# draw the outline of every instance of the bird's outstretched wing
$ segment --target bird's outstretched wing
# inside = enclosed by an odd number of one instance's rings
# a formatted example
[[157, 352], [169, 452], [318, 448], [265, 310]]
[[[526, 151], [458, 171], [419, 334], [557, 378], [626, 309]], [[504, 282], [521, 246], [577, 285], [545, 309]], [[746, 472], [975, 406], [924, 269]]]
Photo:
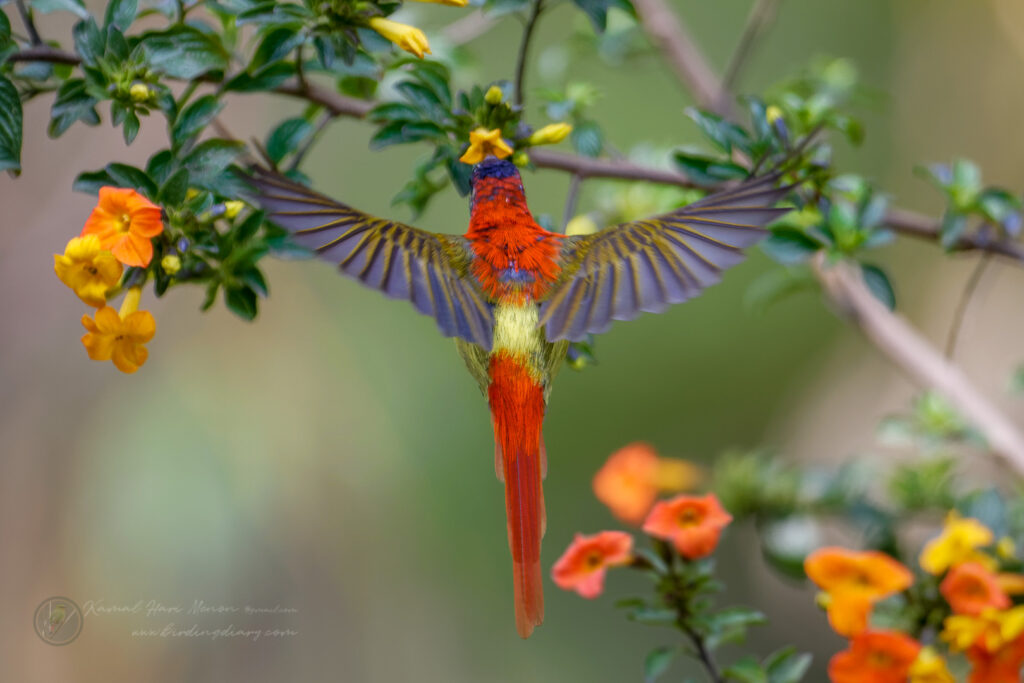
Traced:
[[465, 240], [457, 236], [428, 232], [400, 223], [374, 217], [322, 195], [272, 172], [256, 168], [248, 180], [257, 191], [256, 202], [266, 211], [270, 220], [288, 230], [296, 243], [316, 251], [320, 257], [338, 264], [342, 273], [392, 298], [409, 300], [420, 313], [434, 316], [442, 335], [457, 337], [490, 349], [493, 337], [493, 313], [470, 270], [473, 254]]
[[582, 341], [587, 335], [607, 332], [613, 320], [633, 320], [642, 312], [662, 312], [668, 305], [692, 299], [704, 288], [719, 281], [722, 271], [740, 262], [744, 256], [742, 250], [766, 236], [764, 226], [789, 210], [772, 208], [790, 189], [776, 187], [778, 175], [751, 180], [732, 189], [714, 194], [673, 212], [648, 219], [620, 224], [590, 235], [569, 237], [564, 240], [562, 256], [565, 265], [560, 278], [541, 305], [539, 324], [545, 326], [547, 340]]

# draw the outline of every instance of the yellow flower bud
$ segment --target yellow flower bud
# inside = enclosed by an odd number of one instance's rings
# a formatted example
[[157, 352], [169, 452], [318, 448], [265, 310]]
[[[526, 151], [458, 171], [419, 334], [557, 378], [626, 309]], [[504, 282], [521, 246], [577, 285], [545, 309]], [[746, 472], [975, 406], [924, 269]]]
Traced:
[[528, 140], [529, 144], [534, 145], [557, 144], [566, 138], [571, 132], [573, 128], [569, 123], [559, 122], [561, 123], [550, 124], [543, 127], [533, 133]]
[[778, 120], [783, 118], [783, 112], [778, 106], [772, 105], [767, 108], [765, 114], [766, 121], [770, 124], [774, 124]]
[[500, 104], [503, 100], [503, 93], [500, 87], [496, 85], [492, 85], [485, 93], [484, 99], [487, 104], [494, 105]]
[[170, 275], [176, 274], [181, 268], [181, 260], [179, 256], [175, 255], [165, 255], [161, 261], [161, 267], [163, 271]]
[[229, 219], [235, 218], [245, 206], [244, 202], [237, 200], [231, 200], [224, 202], [224, 216]]
[[1008, 560], [1014, 559], [1016, 555], [1015, 543], [1013, 538], [1007, 536], [999, 539], [996, 545], [996, 553], [1001, 559]]
[[431, 53], [425, 34], [418, 28], [379, 17], [374, 17], [369, 20], [368, 25], [379, 34], [401, 48], [421, 58], [426, 53]]
[[526, 167], [530, 162], [530, 156], [525, 152], [521, 151], [515, 153], [512, 158], [512, 162], [518, 167]]
[[191, 200], [198, 196], [200, 192], [197, 188], [188, 188], [186, 192], [186, 200]]
[[597, 232], [598, 228], [597, 223], [589, 216], [585, 214], [573, 217], [566, 226], [565, 235], [585, 235]]
[[139, 103], [145, 102], [151, 97], [152, 93], [151, 89], [144, 83], [135, 83], [130, 87], [129, 92], [132, 101]]

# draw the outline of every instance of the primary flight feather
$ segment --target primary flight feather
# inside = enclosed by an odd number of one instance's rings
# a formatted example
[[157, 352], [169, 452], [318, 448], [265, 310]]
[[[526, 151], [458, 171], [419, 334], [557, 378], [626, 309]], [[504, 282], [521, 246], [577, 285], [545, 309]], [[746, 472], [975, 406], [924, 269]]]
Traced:
[[661, 216], [620, 224], [587, 236], [567, 236], [540, 228], [530, 213], [519, 172], [511, 162], [489, 157], [474, 167], [469, 228], [463, 237], [427, 232], [401, 223], [373, 217], [266, 170], [256, 169], [251, 181], [270, 220], [290, 231], [295, 241], [338, 265], [343, 273], [389, 296], [410, 301], [421, 313], [433, 316], [442, 335], [455, 338], [457, 348], [490, 404], [495, 438], [495, 470], [505, 486], [509, 544], [513, 558], [514, 597], [517, 631], [525, 639], [544, 618], [539, 546], [546, 521], [541, 483], [546, 469], [542, 424], [552, 380], [564, 360], [569, 343], [609, 330], [613, 320], [632, 320], [642, 312], [662, 312], [668, 305], [685, 301], [719, 280], [723, 270], [743, 260], [743, 250], [765, 236], [764, 226], [788, 210], [773, 207], [788, 191], [777, 186], [777, 175], [763, 176]]

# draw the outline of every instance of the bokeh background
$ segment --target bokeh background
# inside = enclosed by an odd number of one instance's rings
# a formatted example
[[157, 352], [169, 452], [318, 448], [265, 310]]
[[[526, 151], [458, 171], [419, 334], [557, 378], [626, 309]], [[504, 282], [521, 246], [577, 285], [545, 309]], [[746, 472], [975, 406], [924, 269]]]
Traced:
[[[95, 198], [70, 191], [76, 173], [116, 160], [139, 164], [166, 140], [161, 118], [147, 119], [135, 145], [124, 149], [119, 130], [77, 126], [56, 142], [45, 137], [49, 101], [40, 97], [26, 108], [23, 176], [0, 178], [0, 532], [0, 679], [7, 681], [419, 681], [639, 681], [643, 655], [672, 634], [625, 621], [609, 599], [591, 603], [547, 585], [547, 622], [526, 643], [515, 637], [501, 485], [493, 478], [491, 429], [485, 404], [452, 347], [426, 318], [338, 277], [327, 264], [276, 261], [267, 268], [272, 293], [254, 324], [243, 323], [220, 306], [200, 314], [201, 290], [176, 289], [164, 300], [143, 299], [159, 323], [147, 365], [134, 377], [88, 360], [80, 344], [82, 305], [53, 275], [51, 258], [82, 225]], [[904, 458], [874, 442], [877, 419], [904, 407], [916, 390], [813, 295], [800, 295], [756, 316], [743, 305], [748, 284], [773, 265], [757, 252], [703, 297], [668, 313], [617, 325], [598, 341], [596, 368], [560, 375], [545, 424], [550, 460], [544, 564], [550, 567], [576, 531], [593, 532], [616, 524], [591, 493], [590, 478], [609, 453], [632, 440], [649, 440], [664, 454], [708, 463], [727, 449], [767, 446], [795, 460], [838, 463], [851, 457]], [[790, 74], [817, 54], [850, 57], [873, 94], [863, 112], [868, 139], [858, 151], [840, 147], [839, 166], [877, 179], [902, 206], [937, 212], [940, 198], [911, 173], [913, 164], [965, 155], [982, 163], [988, 182], [1018, 189], [1024, 181], [1024, 148], [1019, 113], [1024, 107], [1024, 6], [1017, 0], [787, 0], [742, 79], [741, 89], [754, 92]], [[616, 147], [696, 141], [697, 132], [681, 111], [691, 101], [653, 53], [624, 71], [595, 59], [571, 59], [563, 73], [557, 45], [586, 26], [584, 17], [564, 3], [544, 17], [528, 86], [590, 80], [604, 93], [594, 112]], [[752, 648], [761, 653], [791, 642], [816, 653], [815, 681], [841, 642], [829, 633], [809, 590], [766, 571], [750, 527], [731, 527], [719, 552], [727, 603], [756, 604], [773, 624], [753, 631]], [[1024, 407], [1006, 397], [1006, 377], [1024, 357], [1021, 271], [997, 265], [989, 271], [967, 316], [958, 359], [975, 382], [1018, 420]], [[420, 149], [367, 150], [368, 126], [343, 119], [331, 127], [305, 166], [319, 188], [385, 216]], [[901, 241], [886, 250], [902, 311], [940, 344], [974, 257], [945, 259], [934, 246]], [[69, 647], [51, 648], [32, 633], [32, 610], [52, 594], [112, 604], [280, 606], [294, 612], [263, 616], [99, 615], [87, 618], [82, 636]], [[750, 4], [747, 0], [673, 2], [716, 66], [728, 60]], [[473, 75], [482, 83], [510, 77], [521, 24], [509, 18], [468, 46], [479, 61]], [[132, 629], [168, 624], [293, 629], [298, 635], [259, 641], [132, 637]], [[292, 101], [249, 98], [229, 104], [223, 121], [239, 137], [259, 136], [300, 105]], [[561, 215], [568, 179], [543, 170], [524, 178], [534, 212]], [[465, 201], [449, 191], [418, 222], [424, 228], [462, 233], [467, 220]], [[406, 12], [433, 37], [461, 10], [424, 5]], [[609, 577], [609, 597], [628, 597], [643, 584], [624, 574]], [[46, 36], [69, 36], [67, 14], [43, 18]], [[594, 207], [604, 189], [590, 187], [580, 208]], [[677, 663], [671, 675], [680, 680], [690, 665]], [[544, 122], [536, 97], [530, 115]]]

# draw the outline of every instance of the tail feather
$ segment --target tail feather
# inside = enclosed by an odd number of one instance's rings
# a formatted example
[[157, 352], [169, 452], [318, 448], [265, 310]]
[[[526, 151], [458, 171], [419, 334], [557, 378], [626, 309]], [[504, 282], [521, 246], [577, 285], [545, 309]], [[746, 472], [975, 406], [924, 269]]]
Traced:
[[509, 545], [512, 554], [516, 621], [518, 634], [525, 639], [543, 619], [542, 576], [540, 562], [540, 546], [545, 524], [542, 485], [542, 451], [541, 426], [545, 408], [543, 391], [524, 364], [512, 356], [502, 354], [492, 358], [490, 369], [491, 383], [488, 390], [496, 439], [496, 472], [500, 468], [499, 477], [505, 484]]

